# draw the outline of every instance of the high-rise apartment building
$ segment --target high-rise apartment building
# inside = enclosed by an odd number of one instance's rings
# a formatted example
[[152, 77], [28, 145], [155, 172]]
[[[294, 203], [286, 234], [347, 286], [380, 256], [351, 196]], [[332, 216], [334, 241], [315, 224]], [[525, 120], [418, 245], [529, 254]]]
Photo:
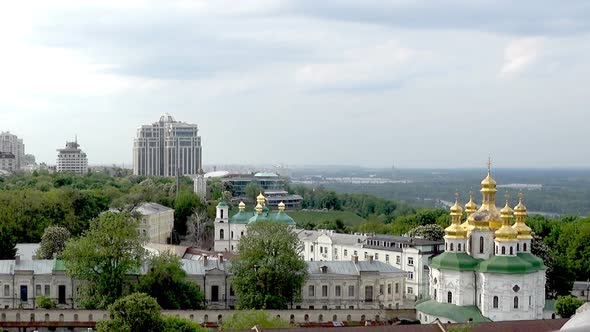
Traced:
[[25, 153], [25, 147], [22, 139], [19, 138], [15, 135], [8, 132], [0, 132], [0, 152], [11, 153], [15, 156], [14, 165], [15, 169], [19, 169], [24, 166], [23, 161]]
[[74, 142], [66, 142], [66, 149], [57, 149], [58, 153], [56, 172], [71, 172], [79, 174], [83, 174], [88, 172], [88, 164], [87, 155], [80, 149], [76, 139]]
[[190, 124], [183, 122], [175, 121], [173, 117], [167, 113], [160, 117], [160, 120], [150, 125], [142, 125], [137, 131], [137, 135], [134, 140], [133, 157], [134, 175], [163, 176], [192, 175], [196, 175], [201, 167], [202, 163], [202, 155], [201, 138], [198, 134], [198, 126], [195, 124]]
[[0, 150], [0, 170], [6, 171], [9, 172], [14, 172], [16, 169], [16, 159], [14, 154], [10, 152], [1, 152]]

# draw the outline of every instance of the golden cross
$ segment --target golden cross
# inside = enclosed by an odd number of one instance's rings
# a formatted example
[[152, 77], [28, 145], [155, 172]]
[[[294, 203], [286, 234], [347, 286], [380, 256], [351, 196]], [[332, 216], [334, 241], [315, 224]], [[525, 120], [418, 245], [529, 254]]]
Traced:
[[507, 192], [509, 191], [506, 191], [505, 196], [506, 202], [508, 203], [510, 196], [511, 195]]
[[487, 165], [488, 173], [492, 172], [491, 171], [491, 158], [489, 155]]

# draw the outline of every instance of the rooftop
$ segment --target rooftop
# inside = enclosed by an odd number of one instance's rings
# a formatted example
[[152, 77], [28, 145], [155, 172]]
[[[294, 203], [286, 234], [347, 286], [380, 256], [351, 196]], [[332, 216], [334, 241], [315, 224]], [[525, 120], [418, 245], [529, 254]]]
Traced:
[[143, 215], [147, 215], [165, 212], [173, 210], [173, 209], [167, 207], [159, 204], [157, 203], [148, 202], [144, 202], [134, 208], [133, 211], [137, 212]]
[[490, 319], [482, 315], [478, 308], [475, 306], [458, 306], [454, 304], [444, 303], [440, 303], [433, 300], [428, 300], [417, 304], [416, 306], [416, 310], [428, 315], [447, 318], [456, 322], [468, 322], [470, 319], [474, 322], [489, 322]]

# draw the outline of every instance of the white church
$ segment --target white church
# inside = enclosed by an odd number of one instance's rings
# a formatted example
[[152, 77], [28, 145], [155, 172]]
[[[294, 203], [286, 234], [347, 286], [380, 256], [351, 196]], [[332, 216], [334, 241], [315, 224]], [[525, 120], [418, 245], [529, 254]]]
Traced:
[[438, 319], [443, 323], [450, 322], [524, 320], [543, 319], [543, 311], [545, 304], [545, 268], [542, 259], [531, 254], [531, 229], [525, 224], [526, 210], [520, 193], [518, 203], [513, 209], [509, 207], [508, 196], [504, 207], [499, 211], [496, 206], [496, 181], [491, 177], [489, 165], [487, 177], [481, 182], [482, 204], [478, 209], [472, 197], [465, 207], [466, 219], [462, 224], [463, 210], [456, 197], [455, 204], [450, 208], [452, 223], [445, 231], [445, 252], [433, 258], [430, 267], [430, 298], [416, 304], [417, 316], [422, 323], [431, 323]]

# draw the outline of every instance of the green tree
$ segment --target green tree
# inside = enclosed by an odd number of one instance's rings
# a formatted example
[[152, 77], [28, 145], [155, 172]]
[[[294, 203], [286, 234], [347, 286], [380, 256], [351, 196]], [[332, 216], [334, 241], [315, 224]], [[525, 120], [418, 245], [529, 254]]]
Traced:
[[555, 305], [556, 313], [563, 318], [569, 318], [575, 314], [577, 308], [578, 308], [585, 303], [581, 300], [571, 295], [563, 296], [557, 298]]
[[42, 295], [36, 298], [36, 304], [37, 308], [48, 309], [52, 309], [56, 308], [56, 304], [54, 301], [47, 297]]
[[74, 278], [88, 282], [85, 297], [85, 307], [105, 308], [123, 295], [123, 290], [127, 284], [126, 279], [127, 274], [138, 270], [144, 259], [143, 239], [139, 236], [137, 220], [126, 213], [116, 213], [108, 212], [91, 221], [89, 230], [85, 232], [83, 236], [77, 239], [73, 239], [68, 242], [63, 253], [63, 257], [68, 274]]
[[119, 299], [107, 308], [112, 318], [110, 321], [102, 321], [97, 324], [97, 330], [100, 332], [140, 332], [159, 332], [163, 330], [164, 324], [161, 314], [161, 309], [156, 300], [144, 293], [134, 293], [125, 297]]
[[55, 257], [60, 257], [62, 253], [65, 248], [66, 244], [70, 237], [70, 233], [65, 227], [57, 226], [50, 226], [46, 228], [41, 240], [40, 246], [36, 253], [37, 259], [51, 259]]
[[428, 240], [437, 241], [442, 240], [445, 233], [443, 227], [437, 224], [430, 224], [428, 225], [422, 225], [414, 228], [408, 232], [408, 235], [414, 237], [422, 237]]
[[164, 327], [163, 332], [207, 332], [208, 330], [200, 326], [196, 323], [188, 319], [180, 317], [172, 316], [163, 316], [163, 323]]
[[174, 203], [174, 227], [177, 232], [181, 235], [186, 235], [187, 227], [187, 223], [188, 217], [192, 215], [195, 210], [200, 210], [204, 209], [204, 205], [201, 202], [199, 198], [194, 192], [183, 191], [179, 193], [179, 194]]
[[155, 298], [160, 306], [165, 309], [200, 309], [203, 299], [203, 295], [196, 284], [185, 281], [186, 273], [182, 268], [182, 264], [179, 258], [171, 254], [166, 253], [161, 255], [150, 258], [148, 262], [148, 272], [140, 278], [139, 284], [137, 288], [139, 292], [146, 293]]
[[14, 259], [17, 251], [16, 246], [16, 241], [10, 230], [0, 225], [0, 259]]
[[235, 312], [220, 325], [223, 330], [237, 331], [242, 330], [250, 330], [254, 325], [261, 329], [273, 329], [286, 328], [290, 326], [289, 322], [276, 317], [270, 318], [270, 314], [268, 312], [261, 310], [240, 310]]
[[233, 285], [239, 299], [238, 307], [242, 309], [284, 309], [297, 298], [307, 275], [307, 266], [300, 256], [302, 245], [297, 236], [287, 224], [262, 220], [249, 226], [247, 233], [240, 240], [239, 256], [232, 261], [231, 271], [233, 275]]
[[257, 196], [261, 193], [264, 193], [264, 191], [256, 182], [252, 182], [247, 185], [244, 188], [245, 195], [248, 199], [252, 199], [253, 202], [257, 202], [256, 201]]

